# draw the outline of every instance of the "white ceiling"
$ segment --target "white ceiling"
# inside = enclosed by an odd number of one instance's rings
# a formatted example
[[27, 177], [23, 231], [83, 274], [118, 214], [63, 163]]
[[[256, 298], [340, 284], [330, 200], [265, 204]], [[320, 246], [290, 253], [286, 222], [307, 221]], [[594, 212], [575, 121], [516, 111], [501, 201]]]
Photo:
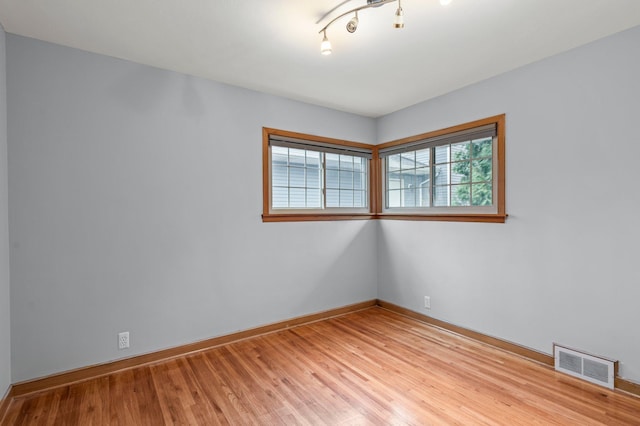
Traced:
[[365, 4], [367, 0], [350, 0], [322, 23], [317, 20], [344, 0], [0, 0], [0, 22], [8, 32], [214, 80], [367, 116], [377, 117], [640, 24], [640, 0], [453, 0], [449, 6], [441, 6], [438, 0], [403, 0], [406, 28], [398, 30], [391, 28], [396, 3], [361, 11], [359, 29], [351, 35], [345, 29], [348, 16], [331, 26], [328, 32], [334, 54], [322, 57], [319, 52], [321, 37], [318, 32], [330, 18], [342, 12]]

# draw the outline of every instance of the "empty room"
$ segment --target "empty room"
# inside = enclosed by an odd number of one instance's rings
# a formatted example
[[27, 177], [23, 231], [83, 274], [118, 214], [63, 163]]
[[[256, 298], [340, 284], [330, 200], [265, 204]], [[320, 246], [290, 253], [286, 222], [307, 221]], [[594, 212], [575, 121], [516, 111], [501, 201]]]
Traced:
[[640, 3], [636, 0], [299, 0], [194, 1], [0, 0], [0, 425], [366, 425], [529, 425], [640, 425], [640, 242], [638, 176], [640, 147]]

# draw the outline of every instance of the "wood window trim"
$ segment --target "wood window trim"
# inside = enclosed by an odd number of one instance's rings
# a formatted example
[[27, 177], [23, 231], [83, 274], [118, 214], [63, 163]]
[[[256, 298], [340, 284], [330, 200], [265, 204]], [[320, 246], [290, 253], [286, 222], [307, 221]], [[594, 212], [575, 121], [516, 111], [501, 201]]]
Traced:
[[373, 209], [374, 197], [373, 181], [374, 160], [369, 160], [368, 183], [368, 193], [369, 211], [364, 213], [342, 212], [329, 211], [320, 213], [316, 211], [307, 213], [302, 211], [299, 213], [273, 213], [271, 210], [271, 186], [269, 144], [270, 135], [327, 143], [339, 146], [345, 146], [359, 148], [370, 149], [375, 156], [376, 154], [374, 145], [301, 133], [263, 127], [262, 155], [263, 171], [263, 207], [262, 222], [284, 222], [317, 221], [356, 220], [367, 220], [374, 219]]
[[[505, 198], [505, 175], [506, 169], [505, 162], [505, 114], [502, 114], [446, 128], [408, 137], [377, 145], [373, 154], [377, 161], [375, 177], [376, 181], [372, 187], [376, 188], [374, 195], [376, 199], [372, 204], [375, 208], [374, 212], [377, 219], [402, 220], [429, 221], [479, 222], [494, 223], [505, 223], [507, 216]], [[496, 213], [487, 214], [463, 213], [458, 214], [410, 213], [391, 213], [383, 212], [382, 178], [383, 178], [378, 151], [381, 149], [415, 142], [426, 139], [470, 129], [493, 123], [497, 125], [496, 137], [497, 141], [497, 170]]]
[[[505, 114], [502, 114], [450, 127], [400, 139], [378, 145], [374, 145], [263, 127], [262, 161], [263, 165], [263, 207], [262, 222], [330, 221], [341, 220], [398, 220], [505, 223], [507, 219], [505, 197], [505, 176], [506, 172], [505, 149]], [[379, 154], [379, 149], [401, 145], [486, 125], [496, 123], [497, 129], [496, 135], [497, 141], [497, 170], [496, 213], [488, 214], [465, 213], [451, 214], [383, 212], [382, 180], [383, 176]], [[338, 213], [334, 212], [320, 213], [316, 211], [307, 213], [303, 212], [297, 213], [271, 213], [271, 190], [269, 144], [269, 135], [274, 135], [360, 148], [372, 149], [372, 158], [369, 163], [368, 183], [369, 187], [369, 213]]]

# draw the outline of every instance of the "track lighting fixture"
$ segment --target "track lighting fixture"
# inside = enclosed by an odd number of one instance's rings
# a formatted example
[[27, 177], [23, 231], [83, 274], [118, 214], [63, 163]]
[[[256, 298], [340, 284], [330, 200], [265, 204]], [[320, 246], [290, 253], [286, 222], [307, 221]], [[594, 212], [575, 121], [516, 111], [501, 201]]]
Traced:
[[[398, 1], [398, 6], [394, 15], [393, 27], [399, 29], [404, 28], [404, 13], [401, 4], [401, 0], [368, 0], [365, 5], [352, 9], [339, 15], [327, 23], [318, 33], [323, 35], [321, 46], [321, 52], [323, 55], [327, 55], [331, 54], [332, 50], [331, 44], [327, 36], [327, 29], [335, 22], [345, 16], [353, 14], [355, 15], [346, 23], [346, 28], [349, 33], [354, 33], [357, 29], [359, 22], [358, 12], [362, 10], [380, 6]], [[440, 0], [441, 5], [445, 6], [449, 4], [452, 0]], [[333, 12], [337, 7], [328, 12], [321, 20]], [[338, 7], [347, 2], [346, 1], [337, 6]]]

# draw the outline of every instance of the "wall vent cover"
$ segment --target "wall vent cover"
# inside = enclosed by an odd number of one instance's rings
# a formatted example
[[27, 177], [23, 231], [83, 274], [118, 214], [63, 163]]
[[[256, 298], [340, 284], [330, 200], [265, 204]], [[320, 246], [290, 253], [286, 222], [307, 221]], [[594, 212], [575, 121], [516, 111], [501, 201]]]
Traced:
[[555, 370], [559, 371], [570, 375], [610, 389], [614, 389], [614, 380], [617, 367], [617, 361], [610, 360], [606, 358], [592, 355], [581, 351], [554, 344]]

